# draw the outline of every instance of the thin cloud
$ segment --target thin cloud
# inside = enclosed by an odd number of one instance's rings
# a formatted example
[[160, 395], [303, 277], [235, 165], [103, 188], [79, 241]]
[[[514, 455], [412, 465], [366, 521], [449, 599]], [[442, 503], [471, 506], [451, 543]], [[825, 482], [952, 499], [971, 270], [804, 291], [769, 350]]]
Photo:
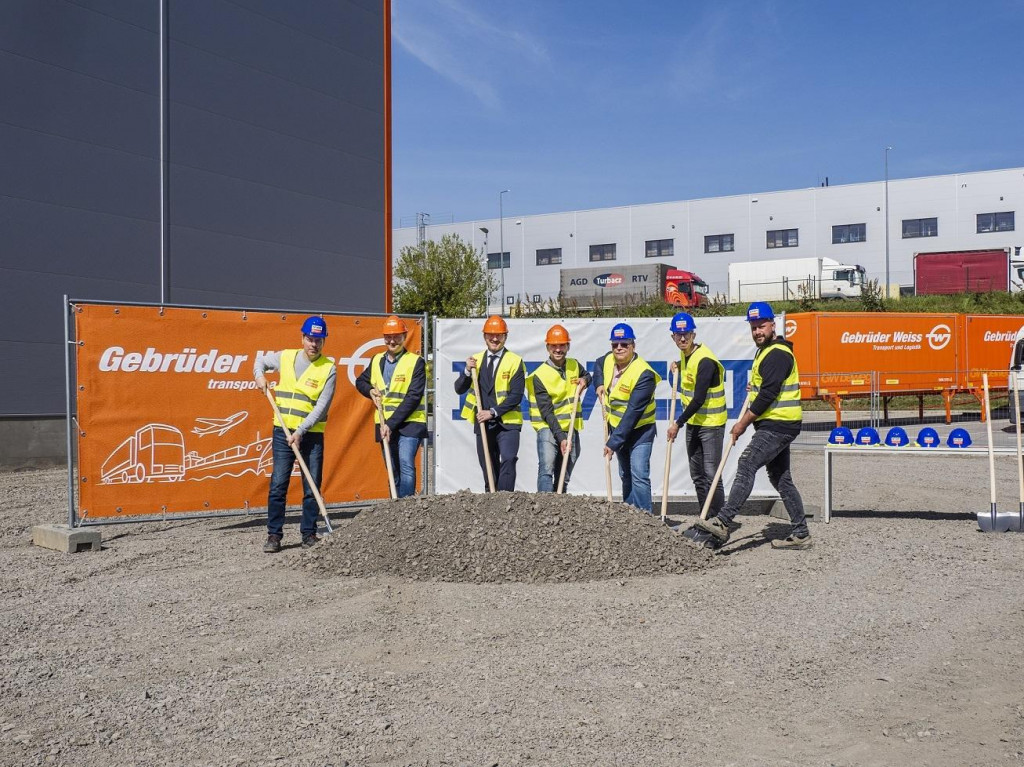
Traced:
[[470, 93], [488, 108], [496, 110], [501, 108], [501, 100], [497, 89], [492, 83], [502, 71], [506, 73], [516, 65], [550, 66], [550, 56], [542, 41], [525, 31], [510, 25], [497, 26], [461, 0], [434, 0], [434, 2], [402, 2], [396, 9], [393, 35], [399, 46], [437, 74]]

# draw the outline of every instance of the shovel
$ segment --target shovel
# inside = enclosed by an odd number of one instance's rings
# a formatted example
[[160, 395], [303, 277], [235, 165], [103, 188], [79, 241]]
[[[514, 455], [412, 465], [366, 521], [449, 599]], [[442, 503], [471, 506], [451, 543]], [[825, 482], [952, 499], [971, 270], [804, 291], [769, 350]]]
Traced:
[[[487, 480], [488, 488], [491, 493], [495, 492], [495, 487], [492, 464], [487, 436], [485, 423], [478, 423], [477, 428], [481, 431], [479, 435], [482, 443], [485, 459], [485, 464], [487, 472]], [[472, 367], [472, 379], [476, 401], [476, 409], [479, 414], [482, 399], [481, 401], [481, 396], [477, 372], [477, 367]]]
[[[388, 475], [389, 487], [392, 500], [397, 499], [397, 492], [394, 477], [393, 465], [389, 442], [382, 439], [381, 443]], [[375, 402], [381, 425], [385, 423], [385, 417], [381, 400], [375, 400]]]
[[[333, 534], [333, 529], [329, 520], [323, 499], [299, 450], [295, 444], [291, 444], [291, 448], [309, 487], [312, 491], [317, 502], [319, 510], [324, 520], [327, 532]], [[284, 421], [273, 395], [268, 388], [265, 393], [281, 426], [287, 438], [291, 438], [291, 433]]]
[[[722, 474], [730, 452], [737, 439], [730, 436], [730, 440], [726, 443], [723, 454], [708, 491], [699, 519], [706, 520], [717, 486]], [[717, 541], [713, 535], [699, 528], [695, 525], [683, 531], [681, 535], [699, 548], [717, 548]], [[738, 418], [742, 418], [747, 409], [749, 400], [746, 399]]]
[[569, 454], [563, 454], [556, 492], [558, 494], [562, 494], [563, 492], [567, 467], [573, 446], [574, 433], [576, 416], [580, 391], [580, 387], [578, 383], [573, 398], [567, 442], [569, 450]]
[[[605, 464], [606, 484], [606, 489], [607, 499], [610, 503], [613, 500], [610, 456], [605, 456], [604, 460]], [[599, 398], [603, 417], [604, 433], [604, 443], [606, 444], [609, 436], [608, 413], [605, 404], [605, 398], [603, 396]]]
[[1024, 532], [1024, 454], [1022, 454], [1022, 432], [1020, 403], [1018, 387], [1018, 376], [1017, 371], [1011, 369], [1010, 374], [1013, 380], [1013, 393], [1016, 411], [1016, 452], [1019, 486], [1019, 508], [1018, 517], [1011, 525], [1010, 530], [1016, 532]]
[[[672, 449], [674, 445], [674, 441], [667, 441], [663, 479], [663, 490], [661, 502], [661, 514], [662, 522], [665, 522], [667, 514], [667, 509]], [[675, 420], [677, 375], [674, 371], [670, 373], [670, 392], [671, 398], [670, 402], [669, 419], [670, 426]]]
[[[978, 525], [982, 532], [1005, 532], [1011, 530], [1020, 517], [1011, 513], [997, 513], [993, 439], [991, 423], [991, 414], [989, 398], [988, 377], [986, 372], [983, 377], [984, 400], [987, 432], [990, 481], [990, 508], [988, 512], [977, 512]], [[1018, 434], [1020, 428], [1018, 415]]]

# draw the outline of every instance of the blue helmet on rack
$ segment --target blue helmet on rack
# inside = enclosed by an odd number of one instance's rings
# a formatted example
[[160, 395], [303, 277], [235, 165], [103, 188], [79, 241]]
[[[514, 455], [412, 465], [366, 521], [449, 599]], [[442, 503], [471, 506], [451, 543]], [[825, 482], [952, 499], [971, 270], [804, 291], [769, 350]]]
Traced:
[[930, 427], [926, 427], [921, 429], [916, 440], [918, 445], [922, 447], [931, 448], [938, 447], [940, 443], [939, 437], [935, 429]]
[[850, 429], [843, 426], [833, 428], [830, 434], [828, 440], [829, 443], [835, 445], [854, 445], [854, 438]]
[[691, 315], [685, 312], [679, 312], [673, 316], [670, 322], [670, 333], [674, 333], [682, 334], [695, 331], [696, 329], [695, 321]]
[[946, 445], [951, 448], [967, 448], [972, 444], [972, 440], [968, 431], [965, 428], [959, 427], [952, 430], [948, 436]]
[[887, 446], [894, 447], [900, 447], [908, 445], [910, 441], [907, 432], [901, 427], [895, 426], [889, 429], [884, 441]]
[[303, 323], [301, 330], [302, 334], [311, 338], [320, 339], [324, 339], [328, 337], [326, 321], [321, 317], [317, 316], [309, 316]]
[[880, 438], [878, 432], [872, 427], [869, 426], [860, 428], [856, 435], [856, 445], [878, 445], [880, 442]]

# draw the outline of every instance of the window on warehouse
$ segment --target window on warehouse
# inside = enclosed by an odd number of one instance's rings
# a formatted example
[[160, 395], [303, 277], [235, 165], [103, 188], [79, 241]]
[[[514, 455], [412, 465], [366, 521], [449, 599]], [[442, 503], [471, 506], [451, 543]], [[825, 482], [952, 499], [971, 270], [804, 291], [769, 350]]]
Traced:
[[616, 243], [608, 244], [590, 245], [589, 250], [589, 259], [591, 262], [602, 261], [609, 261], [616, 260]]
[[704, 237], [704, 253], [734, 252], [734, 234], [718, 234]]
[[500, 253], [488, 253], [488, 269], [495, 269], [510, 268], [510, 252], [506, 252]]
[[1015, 211], [1001, 212], [977, 214], [977, 233], [1002, 232], [1015, 230]]
[[798, 246], [798, 229], [784, 229], [782, 230], [773, 230], [767, 231], [766, 245], [768, 249], [777, 248], [794, 247]]
[[902, 239], [922, 237], [938, 237], [937, 218], [908, 219], [902, 220]]
[[866, 223], [856, 224], [836, 225], [832, 227], [832, 243], [835, 244], [862, 242], [866, 241]]
[[562, 248], [549, 248], [545, 249], [536, 249], [536, 265], [553, 265], [562, 263]]
[[670, 258], [674, 256], [674, 239], [661, 239], [659, 240], [652, 240], [646, 241], [645, 248], [645, 258]]

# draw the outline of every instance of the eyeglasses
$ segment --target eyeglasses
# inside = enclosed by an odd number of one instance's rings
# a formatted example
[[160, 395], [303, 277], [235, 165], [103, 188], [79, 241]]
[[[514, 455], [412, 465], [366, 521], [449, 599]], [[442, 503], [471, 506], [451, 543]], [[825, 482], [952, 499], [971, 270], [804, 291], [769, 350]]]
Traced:
[[633, 341], [624, 341], [622, 342], [612, 342], [611, 345], [612, 348], [627, 348], [633, 345]]

